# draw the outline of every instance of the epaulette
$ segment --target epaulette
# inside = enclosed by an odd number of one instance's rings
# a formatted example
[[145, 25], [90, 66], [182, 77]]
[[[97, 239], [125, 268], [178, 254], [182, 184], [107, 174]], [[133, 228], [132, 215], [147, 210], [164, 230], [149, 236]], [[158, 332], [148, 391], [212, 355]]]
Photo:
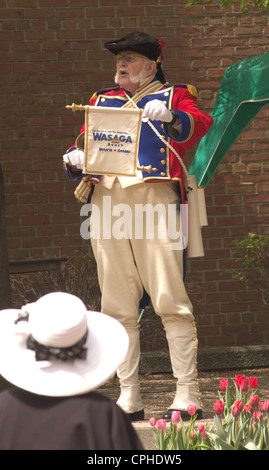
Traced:
[[98, 96], [101, 94], [104, 94], [109, 92], [112, 91], [116, 91], [120, 89], [120, 87], [110, 87], [112, 88], [108, 88], [100, 90], [99, 90], [95, 93], [97, 97]]
[[166, 87], [170, 87], [172, 86], [176, 88], [178, 87], [179, 88], [185, 88], [188, 86], [185, 84], [176, 84], [167, 82], [162, 86]]
[[189, 92], [191, 95], [196, 97], [197, 99], [198, 97], [198, 93], [196, 87], [192, 85], [188, 84], [177, 84], [173, 86], [176, 88], [187, 88]]

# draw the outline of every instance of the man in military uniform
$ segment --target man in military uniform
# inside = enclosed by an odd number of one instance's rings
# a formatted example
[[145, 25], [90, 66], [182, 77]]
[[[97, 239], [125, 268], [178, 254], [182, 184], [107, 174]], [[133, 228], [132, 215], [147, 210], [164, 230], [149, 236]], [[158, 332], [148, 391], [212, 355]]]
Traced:
[[[64, 157], [66, 171], [70, 178], [78, 179], [77, 173], [71, 173], [75, 166], [81, 173], [81, 181], [75, 194], [84, 203], [87, 197], [100, 208], [102, 221], [102, 203], [105, 196], [110, 196], [112, 208], [123, 202], [131, 207], [133, 215], [138, 204], [152, 204], [154, 208], [158, 204], [176, 204], [178, 209], [176, 218], [180, 218], [179, 205], [185, 201], [184, 176], [180, 162], [166, 142], [183, 158], [185, 151], [204, 136], [212, 124], [212, 118], [200, 110], [196, 104], [197, 96], [195, 88], [189, 85], [172, 85], [166, 82], [161, 66], [162, 56], [162, 45], [157, 39], [141, 32], [133, 32], [118, 40], [106, 43], [105, 47], [116, 56], [116, 87], [99, 91], [91, 98], [90, 105], [121, 108], [135, 106], [143, 110], [143, 122], [141, 128], [138, 157], [140, 168], [135, 177], [104, 175], [82, 175], [84, 152], [73, 145]], [[91, 239], [92, 247], [97, 263], [98, 276], [102, 295], [102, 312], [114, 317], [124, 325], [129, 335], [129, 352], [118, 370], [121, 392], [117, 403], [128, 413], [133, 421], [144, 419], [144, 407], [141, 395], [138, 375], [140, 355], [140, 343], [138, 319], [138, 312], [140, 301], [146, 291], [157, 315], [161, 317], [168, 343], [173, 373], [177, 380], [175, 399], [163, 417], [170, 420], [172, 410], [180, 410], [183, 419], [188, 419], [187, 408], [190, 403], [197, 407], [198, 418], [202, 417], [201, 405], [197, 383], [196, 361], [197, 351], [197, 337], [193, 309], [184, 285], [184, 250], [172, 250], [168, 230], [166, 237], [149, 239], [145, 236], [138, 238], [132, 235], [121, 239]], [[148, 124], [149, 119], [160, 135], [156, 134]], [[154, 233], [158, 231], [158, 224], [155, 220]]]

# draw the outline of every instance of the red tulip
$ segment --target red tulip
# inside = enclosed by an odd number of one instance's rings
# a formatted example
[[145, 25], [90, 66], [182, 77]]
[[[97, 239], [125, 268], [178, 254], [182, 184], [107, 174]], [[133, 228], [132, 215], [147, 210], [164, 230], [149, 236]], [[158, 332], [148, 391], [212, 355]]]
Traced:
[[248, 382], [251, 389], [257, 389], [258, 387], [258, 381], [257, 377], [250, 377], [249, 379], [248, 377]]
[[245, 380], [245, 375], [235, 375], [235, 379], [237, 387], [239, 388], [240, 386], [241, 381], [244, 380]]
[[259, 403], [259, 396], [257, 395], [250, 395], [249, 399], [249, 403], [253, 408], [257, 408], [257, 407]]
[[253, 414], [253, 418], [255, 422], [260, 422], [258, 421], [262, 420], [263, 417], [261, 412], [259, 411], [255, 411]]
[[246, 404], [244, 407], [245, 414], [246, 413], [248, 414], [253, 413], [253, 410], [250, 404]]
[[242, 379], [239, 386], [243, 392], [246, 392], [248, 389], [248, 383], [246, 379]]
[[219, 381], [221, 391], [224, 392], [226, 392], [227, 387], [229, 383], [227, 382], [229, 382], [228, 379], [223, 379]]
[[214, 403], [213, 407], [214, 411], [216, 414], [216, 415], [220, 416], [224, 414], [224, 405], [222, 401], [223, 400], [218, 400]]
[[234, 404], [234, 406], [236, 406], [240, 411], [240, 413], [243, 409], [243, 404], [241, 400], [236, 400]]
[[236, 418], [240, 415], [241, 411], [240, 407], [239, 407], [235, 405], [233, 405], [232, 409], [232, 413], [235, 418]]

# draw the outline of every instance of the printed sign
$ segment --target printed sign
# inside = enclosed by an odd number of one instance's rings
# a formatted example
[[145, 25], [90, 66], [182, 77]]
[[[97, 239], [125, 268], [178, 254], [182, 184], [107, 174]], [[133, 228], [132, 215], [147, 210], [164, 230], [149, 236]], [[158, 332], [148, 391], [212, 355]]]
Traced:
[[129, 109], [104, 107], [86, 106], [85, 115], [85, 141], [84, 145], [85, 159], [83, 171], [86, 174], [101, 174], [125, 176], [135, 176], [137, 172], [138, 158], [138, 150], [140, 134], [142, 114], [142, 110], [138, 109]]

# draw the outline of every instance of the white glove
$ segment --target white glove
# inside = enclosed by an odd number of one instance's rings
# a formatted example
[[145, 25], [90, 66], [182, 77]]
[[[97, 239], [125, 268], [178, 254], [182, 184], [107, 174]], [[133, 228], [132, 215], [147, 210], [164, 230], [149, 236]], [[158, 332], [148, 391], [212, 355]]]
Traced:
[[155, 99], [155, 100], [148, 102], [145, 106], [142, 117], [143, 121], [147, 121], [148, 119], [153, 120], [159, 120], [165, 122], [171, 122], [173, 118], [173, 114], [171, 112], [162, 101]]
[[82, 150], [78, 149], [77, 149], [67, 153], [63, 156], [63, 160], [68, 164], [72, 166], [74, 166], [78, 169], [82, 170], [83, 169], [84, 161], [84, 153]]

